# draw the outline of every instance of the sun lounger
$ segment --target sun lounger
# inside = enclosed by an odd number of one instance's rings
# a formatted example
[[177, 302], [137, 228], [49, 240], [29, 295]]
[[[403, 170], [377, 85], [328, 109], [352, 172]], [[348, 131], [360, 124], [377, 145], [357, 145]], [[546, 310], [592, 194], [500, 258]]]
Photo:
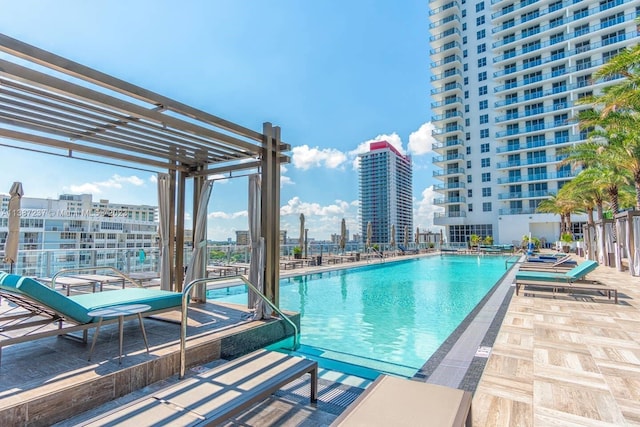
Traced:
[[[69, 296], [64, 295], [32, 278], [0, 272], [0, 297], [13, 304], [13, 308], [0, 314], [0, 351], [5, 346], [51, 336], [62, 335], [83, 330], [83, 341], [86, 341], [87, 330], [97, 326], [98, 319], [87, 314], [93, 310], [119, 305], [132, 304], [146, 304], [151, 308], [142, 315], [147, 316], [174, 309], [181, 309], [182, 301], [182, 293], [139, 288], [131, 288]], [[103, 324], [117, 322], [118, 318], [104, 320]], [[46, 324], [56, 326], [55, 328], [45, 328]], [[137, 318], [137, 314], [126, 318]]]
[[516, 295], [518, 295], [521, 288], [529, 287], [546, 288], [550, 288], [554, 294], [561, 290], [592, 290], [606, 293], [610, 299], [613, 293], [616, 305], [618, 301], [617, 294], [617, 289], [612, 288], [598, 281], [586, 280], [586, 275], [592, 271], [598, 266], [598, 262], [587, 260], [567, 272], [535, 271], [517, 271], [515, 279]]
[[299, 357], [263, 350], [259, 350], [210, 370], [204, 371], [193, 377], [186, 379], [106, 414], [97, 417], [84, 424], [85, 427], [109, 426], [193, 426], [217, 425], [261, 402], [273, 393], [292, 381], [308, 373], [311, 374], [310, 389], [310, 399], [313, 404], [317, 401], [317, 362]]
[[381, 375], [330, 425], [334, 427], [362, 426], [373, 427], [378, 426], [411, 427], [421, 425], [426, 425], [443, 427], [448, 426], [471, 426], [471, 403], [472, 397], [471, 393], [465, 391], [428, 383], [403, 379], [385, 375]]

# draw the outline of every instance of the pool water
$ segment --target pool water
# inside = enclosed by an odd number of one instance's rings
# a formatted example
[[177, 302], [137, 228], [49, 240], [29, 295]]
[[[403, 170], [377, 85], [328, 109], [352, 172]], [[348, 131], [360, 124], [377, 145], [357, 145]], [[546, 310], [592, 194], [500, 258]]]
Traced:
[[[382, 372], [408, 377], [413, 376], [491, 289], [505, 272], [505, 257], [489, 256], [435, 256], [280, 279], [280, 305], [282, 309], [301, 312], [301, 346], [298, 352], [319, 360], [322, 367], [371, 378]], [[208, 292], [208, 298], [246, 304], [246, 293], [227, 294], [224, 290]]]

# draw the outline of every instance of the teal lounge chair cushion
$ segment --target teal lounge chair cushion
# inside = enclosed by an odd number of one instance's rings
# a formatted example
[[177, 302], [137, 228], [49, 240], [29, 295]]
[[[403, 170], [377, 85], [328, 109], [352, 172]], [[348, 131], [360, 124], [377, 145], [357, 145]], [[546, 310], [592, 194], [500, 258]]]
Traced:
[[0, 278], [0, 287], [16, 293], [23, 294], [36, 301], [47, 306], [71, 320], [81, 324], [90, 322], [94, 319], [87, 315], [88, 310], [81, 305], [47, 286], [42, 284], [31, 278], [8, 274]]
[[89, 311], [109, 306], [131, 304], [146, 304], [151, 307], [149, 311], [161, 310], [173, 307], [180, 308], [182, 301], [182, 294], [178, 292], [173, 292], [160, 290], [139, 288], [129, 288], [103, 292], [74, 295], [67, 298], [84, 307]]
[[565, 273], [529, 271], [519, 271], [516, 275], [516, 280], [543, 281], [570, 283], [584, 278], [588, 273], [596, 269], [598, 262], [587, 260], [578, 265]]
[[0, 289], [5, 289], [12, 292], [24, 295], [56, 311], [69, 320], [82, 324], [95, 322], [99, 319], [87, 315], [92, 310], [110, 306], [136, 304], [146, 304], [150, 306], [149, 311], [162, 310], [174, 307], [181, 308], [182, 300], [182, 294], [178, 292], [139, 288], [131, 288], [102, 292], [76, 295], [68, 297], [31, 278], [3, 273], [0, 277]]

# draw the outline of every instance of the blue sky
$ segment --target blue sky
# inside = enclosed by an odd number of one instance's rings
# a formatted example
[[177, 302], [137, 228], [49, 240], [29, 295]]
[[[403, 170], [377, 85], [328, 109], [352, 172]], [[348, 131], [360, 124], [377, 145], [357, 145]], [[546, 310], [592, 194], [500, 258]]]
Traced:
[[[282, 127], [282, 139], [292, 146], [292, 161], [284, 168], [281, 198], [281, 227], [297, 238], [300, 212], [305, 214], [310, 239], [325, 239], [340, 232], [340, 221], [344, 216], [351, 234], [359, 232], [358, 205], [358, 173], [353, 161], [371, 140], [386, 139], [402, 151], [412, 155], [414, 166], [414, 225], [433, 230], [433, 191], [429, 86], [428, 5], [424, 0], [401, 0], [300, 1], [296, 0], [125, 1], [115, 0], [99, 2], [60, 0], [53, 2], [25, 0], [0, 0], [0, 32], [260, 132], [266, 120]], [[124, 203], [157, 204], [153, 175], [147, 172], [37, 154], [0, 146], [3, 170], [0, 176], [0, 191], [7, 193], [13, 181], [23, 181], [25, 196], [54, 198], [63, 193], [93, 193], [95, 201], [102, 198]], [[209, 209], [208, 238], [219, 240], [235, 237], [235, 230], [247, 230], [247, 178], [215, 182]]]

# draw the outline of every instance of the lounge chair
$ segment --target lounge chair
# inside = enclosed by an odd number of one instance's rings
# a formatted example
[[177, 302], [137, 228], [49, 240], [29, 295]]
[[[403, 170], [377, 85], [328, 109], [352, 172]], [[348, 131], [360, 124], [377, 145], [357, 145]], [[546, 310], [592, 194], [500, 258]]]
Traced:
[[[2, 347], [46, 337], [67, 334], [71, 332], [83, 331], [82, 341], [87, 342], [87, 330], [97, 326], [99, 319], [87, 315], [93, 310], [119, 305], [132, 304], [146, 304], [151, 308], [142, 315], [147, 316], [175, 309], [181, 309], [182, 293], [140, 288], [129, 288], [103, 292], [66, 296], [31, 278], [0, 272], [0, 297], [13, 304], [14, 307], [0, 314], [0, 357]], [[103, 324], [117, 322], [117, 318], [103, 320]], [[48, 325], [55, 325], [57, 328], [44, 328]], [[137, 314], [126, 318], [136, 318]]]
[[543, 281], [559, 283], [571, 283], [585, 278], [586, 275], [596, 269], [598, 265], [596, 261], [587, 260], [568, 271], [564, 273], [544, 271], [519, 271], [516, 275], [516, 282], [521, 281]]
[[586, 275], [597, 268], [598, 263], [594, 261], [588, 260], [565, 272], [537, 271], [528, 270], [526, 271], [517, 271], [515, 279], [516, 295], [518, 295], [521, 288], [529, 287], [544, 288], [551, 288], [554, 294], [561, 289], [580, 290], [591, 290], [604, 292], [610, 300], [613, 293], [616, 305], [618, 301], [617, 289], [612, 288], [601, 282], [592, 280], [585, 280]]

